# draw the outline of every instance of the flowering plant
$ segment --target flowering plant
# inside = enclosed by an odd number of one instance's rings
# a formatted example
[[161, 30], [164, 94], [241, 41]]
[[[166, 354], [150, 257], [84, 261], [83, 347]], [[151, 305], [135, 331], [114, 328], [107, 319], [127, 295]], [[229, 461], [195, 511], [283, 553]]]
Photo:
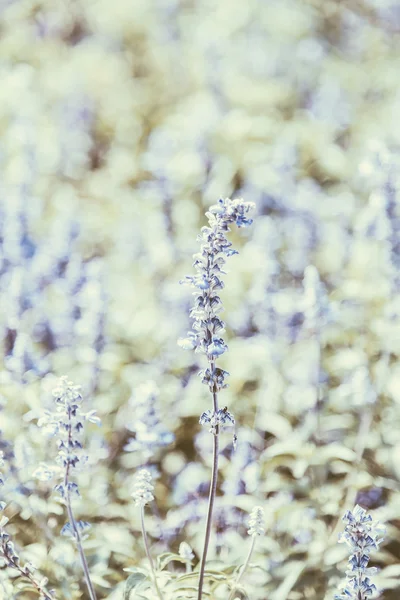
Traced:
[[340, 536], [339, 541], [347, 544], [351, 551], [351, 553], [348, 561], [347, 582], [345, 587], [340, 594], [335, 595], [335, 600], [368, 600], [369, 597], [373, 596], [377, 589], [370, 579], [378, 570], [374, 567], [368, 567], [371, 552], [378, 549], [379, 545], [382, 541], [385, 530], [380, 524], [374, 523], [371, 516], [360, 506], [356, 505], [353, 511], [347, 511], [342, 520], [346, 523], [345, 530]]

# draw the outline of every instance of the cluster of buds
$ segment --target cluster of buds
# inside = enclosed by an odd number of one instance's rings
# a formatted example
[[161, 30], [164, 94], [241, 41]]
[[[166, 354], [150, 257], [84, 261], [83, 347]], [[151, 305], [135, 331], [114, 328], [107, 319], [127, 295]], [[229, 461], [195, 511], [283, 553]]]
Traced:
[[265, 531], [264, 513], [264, 509], [259, 506], [255, 506], [250, 514], [249, 523], [248, 521], [249, 528], [247, 532], [249, 536], [260, 536], [264, 535]]
[[192, 569], [192, 562], [195, 556], [193, 551], [191, 547], [187, 542], [184, 541], [180, 543], [179, 550], [179, 555], [186, 565], [186, 573], [190, 573]]
[[150, 502], [154, 500], [153, 491], [154, 491], [154, 487], [152, 483], [152, 477], [150, 471], [143, 469], [138, 472], [133, 489], [133, 491], [131, 495], [135, 503], [135, 506], [143, 507]]
[[225, 381], [225, 377], [230, 374], [226, 371], [217, 367], [215, 367], [212, 371], [208, 368], [199, 372], [199, 376], [201, 377], [203, 383], [209, 386], [210, 392], [217, 392], [224, 388], [228, 387]]
[[373, 523], [372, 518], [365, 510], [357, 504], [353, 511], [347, 511], [342, 519], [346, 524], [344, 533], [340, 534], [339, 541], [347, 544], [351, 550], [351, 554], [348, 562], [347, 579], [346, 585], [340, 594], [335, 595], [335, 600], [366, 600], [376, 592], [376, 587], [369, 578], [377, 572], [377, 568], [368, 568], [371, 550], [377, 550], [385, 532], [384, 528], [378, 523]]
[[202, 425], [209, 427], [210, 433], [216, 434], [220, 431], [227, 427], [235, 427], [235, 420], [232, 414], [225, 407], [222, 409], [218, 409], [217, 411], [213, 411], [209, 409], [201, 414], [199, 422]]
[[193, 551], [191, 547], [187, 542], [184, 541], [180, 543], [179, 550], [179, 556], [183, 559], [188, 561], [192, 561], [194, 559], [194, 555]]
[[[80, 534], [80, 539], [83, 540], [88, 537], [86, 533], [92, 526], [86, 521], [80, 520], [75, 522], [76, 527]], [[61, 531], [61, 535], [68, 537], [72, 539], [76, 539], [76, 534], [74, 529], [70, 522], [67, 522], [64, 526]]]

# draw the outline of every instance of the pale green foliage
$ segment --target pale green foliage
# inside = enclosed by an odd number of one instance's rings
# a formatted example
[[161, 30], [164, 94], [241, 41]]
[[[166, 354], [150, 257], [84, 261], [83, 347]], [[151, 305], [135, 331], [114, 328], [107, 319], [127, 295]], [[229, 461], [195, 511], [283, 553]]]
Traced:
[[[91, 536], [84, 544], [99, 600], [122, 600], [129, 567], [143, 574], [141, 597], [152, 594], [141, 537], [138, 510], [130, 496], [136, 470], [145, 466], [142, 453], [124, 451], [133, 417], [129, 397], [145, 381], [157, 381], [161, 416], [175, 440], [152, 455], [156, 503], [146, 507], [146, 526], [155, 560], [168, 551], [177, 556], [184, 539], [194, 549], [193, 576], [179, 559], [158, 566], [162, 588], [176, 600], [194, 598], [198, 560], [202, 545], [209, 458], [209, 431], [198, 426], [198, 415], [208, 408], [207, 391], [195, 374], [201, 366], [196, 357], [176, 347], [175, 340], [187, 330], [188, 292], [176, 284], [186, 273], [204, 211], [222, 195], [255, 201], [257, 217], [251, 229], [231, 234], [239, 253], [224, 280], [230, 294], [222, 292], [228, 329], [224, 336], [230, 350], [221, 356], [221, 368], [231, 373], [223, 399], [235, 416], [239, 449], [232, 453], [232, 433], [221, 434], [221, 473], [206, 592], [226, 600], [247, 550], [247, 516], [256, 504], [264, 507], [266, 535], [258, 539], [239, 598], [257, 600], [331, 600], [345, 568], [346, 550], [337, 544], [337, 520], [358, 501], [387, 526], [389, 541], [399, 538], [400, 418], [399, 270], [396, 253], [399, 126], [398, 19], [395, 1], [209, 0], [76, 0], [72, 2], [18, 0], [1, 3], [0, 176], [0, 331], [2, 363], [0, 377], [0, 441], [5, 460], [3, 496], [7, 504], [8, 528], [24, 561], [34, 563], [62, 600], [87, 600], [73, 543], [59, 534], [65, 522], [63, 506], [31, 473], [54, 459], [54, 453], [36, 427], [36, 419], [51, 407], [51, 390], [60, 374], [82, 384], [87, 410], [97, 410], [103, 429], [88, 423], [84, 443], [90, 463], [77, 477], [81, 497], [77, 502], [77, 518], [91, 522]], [[397, 600], [400, 578], [395, 540], [376, 553], [378, 587], [386, 590], [381, 600]], [[38, 596], [9, 583], [10, 570], [0, 568], [0, 595], [9, 600], [32, 600]], [[325, 310], [312, 311], [312, 302], [318, 298]], [[324, 294], [318, 295], [317, 273]], [[388, 195], [395, 204], [388, 212]]]

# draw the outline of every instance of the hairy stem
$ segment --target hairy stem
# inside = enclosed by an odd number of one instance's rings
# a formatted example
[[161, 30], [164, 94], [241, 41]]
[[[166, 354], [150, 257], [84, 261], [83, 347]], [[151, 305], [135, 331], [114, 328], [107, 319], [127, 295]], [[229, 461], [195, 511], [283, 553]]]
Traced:
[[23, 569], [16, 561], [13, 557], [10, 556], [5, 548], [1, 548], [5, 557], [9, 562], [12, 567], [20, 573], [21, 577], [26, 578], [45, 600], [55, 600], [55, 597], [50, 595], [44, 587], [38, 583], [32, 575], [28, 572]]
[[[86, 583], [91, 600], [97, 600], [97, 599], [93, 584], [91, 580], [89, 569], [86, 557], [83, 549], [81, 536], [73, 513], [69, 490], [68, 488], [70, 467], [72, 463], [68, 462], [66, 466], [64, 478], [65, 502], [67, 510], [69, 521], [73, 531], [77, 546]], [[69, 411], [68, 415], [69, 419], [68, 434], [68, 449], [72, 448], [72, 431], [71, 414]]]
[[219, 441], [218, 432], [212, 437], [214, 438], [213, 447], [213, 464], [209, 498], [207, 518], [205, 534], [205, 538], [199, 576], [198, 591], [198, 600], [202, 600], [202, 594], [206, 561], [207, 556], [212, 524], [212, 517], [217, 485], [218, 471], [218, 463]]
[[247, 557], [243, 566], [236, 580], [236, 583], [239, 583], [244, 574], [248, 567], [255, 545], [256, 537], [257, 536], [253, 535], [251, 544]]
[[160, 600], [163, 600], [163, 598], [158, 585], [154, 565], [150, 552], [147, 535], [144, 522], [144, 508], [145, 507], [141, 506], [141, 512], [140, 510], [141, 518], [141, 527], [145, 550], [150, 566], [151, 571], [154, 584], [157, 594]]
[[[199, 575], [198, 590], [198, 600], [202, 600], [202, 594], [203, 588], [205, 567], [208, 550], [211, 531], [213, 510], [216, 493], [218, 474], [219, 435], [219, 429], [217, 425], [213, 438], [213, 463], [209, 497], [207, 517], [204, 546], [203, 551]], [[218, 396], [214, 388], [213, 395], [213, 407], [215, 414], [218, 410]], [[215, 365], [214, 361], [210, 361], [210, 367], [212, 373], [214, 371]]]
[[67, 491], [66, 504], [67, 510], [70, 523], [72, 527], [77, 544], [78, 550], [85, 579], [88, 590], [91, 600], [97, 600], [93, 584], [91, 580], [89, 569], [86, 557], [83, 549], [81, 536], [76, 523], [72, 509], [69, 493]]

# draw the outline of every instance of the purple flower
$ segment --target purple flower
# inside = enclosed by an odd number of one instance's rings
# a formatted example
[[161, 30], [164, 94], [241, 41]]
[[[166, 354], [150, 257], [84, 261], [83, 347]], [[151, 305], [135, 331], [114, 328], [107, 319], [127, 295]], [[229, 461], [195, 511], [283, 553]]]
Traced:
[[238, 253], [231, 248], [232, 244], [226, 239], [226, 233], [230, 231], [229, 225], [234, 224], [238, 227], [247, 227], [253, 222], [247, 215], [254, 207], [254, 203], [236, 199], [227, 199], [220, 199], [216, 205], [211, 206], [206, 215], [208, 219], [208, 226], [202, 227], [198, 240], [201, 244], [200, 252], [193, 255], [196, 274], [192, 276], [188, 276], [180, 283], [187, 283], [196, 289], [194, 304], [189, 315], [193, 321], [193, 330], [188, 332], [187, 337], [178, 339], [178, 344], [185, 349], [193, 349], [197, 352], [202, 352], [207, 355], [210, 365], [207, 376], [203, 378], [203, 382], [209, 385], [218, 381], [218, 389], [225, 387], [224, 378], [227, 372], [220, 370], [217, 374], [214, 363], [215, 359], [223, 354], [228, 348], [220, 334], [224, 332], [225, 324], [218, 316], [222, 309], [222, 303], [218, 293], [225, 286], [220, 276], [225, 273], [223, 269], [227, 257]]
[[[211, 206], [206, 215], [208, 219], [208, 226], [203, 226], [197, 240], [201, 242], [200, 252], [193, 255], [194, 260], [193, 265], [197, 273], [193, 276], [188, 276], [180, 283], [188, 283], [197, 290], [194, 294], [195, 298], [193, 307], [190, 312], [190, 316], [193, 321], [193, 330], [189, 331], [186, 338], [180, 338], [177, 343], [183, 348], [205, 353], [208, 360], [208, 368], [199, 372], [204, 384], [208, 386], [214, 398], [212, 411], [208, 410], [201, 415], [200, 424], [208, 426], [211, 433], [218, 435], [219, 430], [227, 426], [235, 426], [234, 416], [225, 409], [218, 409], [216, 394], [222, 389], [226, 388], [225, 377], [230, 374], [216, 366], [216, 359], [227, 351], [228, 347], [221, 335], [225, 330], [225, 322], [218, 316], [223, 308], [218, 292], [225, 286], [220, 276], [225, 273], [223, 268], [226, 262], [226, 258], [238, 252], [230, 247], [232, 246], [225, 234], [230, 231], [229, 225], [233, 223], [240, 227], [245, 227], [252, 224], [252, 220], [247, 215], [256, 206], [251, 202], [245, 202], [241, 199], [220, 199], [216, 205]], [[234, 445], [236, 439], [234, 434]]]
[[335, 600], [367, 600], [376, 590], [376, 586], [370, 582], [369, 576], [377, 572], [377, 568], [368, 568], [368, 564], [371, 551], [379, 548], [379, 545], [383, 539], [384, 529], [379, 523], [374, 523], [371, 516], [357, 504], [353, 511], [347, 511], [343, 517], [343, 521], [346, 523], [345, 530], [339, 537], [339, 542], [343, 542], [347, 544], [351, 550], [351, 554], [348, 563], [347, 579], [345, 587], [340, 594], [335, 595]]

